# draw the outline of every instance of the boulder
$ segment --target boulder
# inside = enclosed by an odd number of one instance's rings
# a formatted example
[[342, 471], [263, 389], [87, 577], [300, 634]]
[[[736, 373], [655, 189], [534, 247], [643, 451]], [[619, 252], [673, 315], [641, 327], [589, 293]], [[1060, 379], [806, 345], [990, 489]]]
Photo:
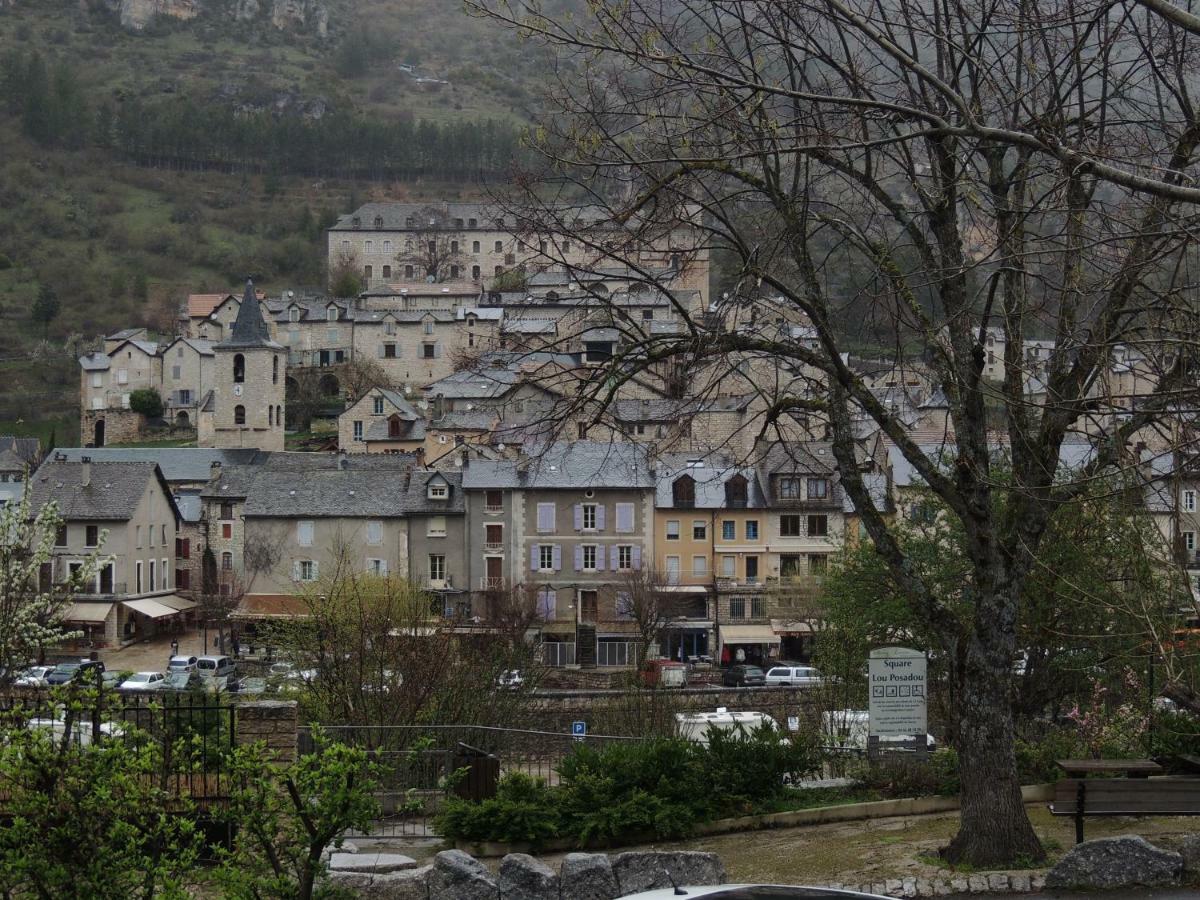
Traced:
[[1138, 836], [1119, 836], [1088, 841], [1074, 846], [1046, 875], [1045, 886], [1052, 889], [1102, 890], [1136, 886], [1167, 886], [1178, 882], [1183, 866], [1183, 858], [1180, 854], [1160, 849]]
[[330, 856], [329, 867], [330, 871], [345, 872], [372, 873], [379, 874], [417, 868], [417, 863], [412, 857], [394, 853], [375, 853], [335, 852]]
[[328, 876], [328, 885], [349, 892], [362, 900], [426, 900], [429, 896], [429, 881], [433, 866], [425, 866], [420, 868], [379, 874], [373, 874], [353, 872], [331, 872]]
[[571, 853], [565, 856], [560, 867], [560, 882], [561, 896], [573, 900], [613, 900], [621, 895], [621, 890], [615, 877], [610, 859], [606, 854]]
[[1188, 835], [1179, 846], [1179, 852], [1183, 861], [1183, 871], [1192, 876], [1200, 875], [1200, 833]]
[[622, 894], [632, 894], [642, 891], [686, 885], [700, 886], [722, 884], [726, 881], [725, 869], [716, 854], [690, 851], [632, 851], [618, 854], [612, 861], [612, 868]]
[[499, 890], [500, 900], [559, 900], [560, 895], [558, 874], [542, 862], [527, 854], [516, 853], [506, 855], [501, 862], [497, 882]]
[[432, 870], [429, 877], [429, 900], [496, 900], [497, 894], [496, 882], [487, 868], [469, 855], [459, 850], [447, 850], [439, 853], [435, 856]]

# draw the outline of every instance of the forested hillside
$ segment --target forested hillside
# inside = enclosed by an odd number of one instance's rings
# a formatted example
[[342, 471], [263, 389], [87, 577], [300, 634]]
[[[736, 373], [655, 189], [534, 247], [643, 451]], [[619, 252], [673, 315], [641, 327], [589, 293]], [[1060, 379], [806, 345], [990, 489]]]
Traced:
[[474, 196], [510, 172], [543, 68], [535, 54], [465, 12], [456, 0], [324, 0], [327, 25], [278, 26], [267, 13], [238, 18], [245, 0], [209, 0], [194, 19], [152, 18], [139, 31], [122, 24], [126, 0], [20, 0], [0, 6], [0, 323], [0, 421], [1, 425], [75, 410], [74, 352], [99, 335], [134, 323], [167, 328], [176, 305], [187, 292], [226, 289], [251, 273], [270, 290], [323, 285], [323, 230], [337, 215], [365, 199]]

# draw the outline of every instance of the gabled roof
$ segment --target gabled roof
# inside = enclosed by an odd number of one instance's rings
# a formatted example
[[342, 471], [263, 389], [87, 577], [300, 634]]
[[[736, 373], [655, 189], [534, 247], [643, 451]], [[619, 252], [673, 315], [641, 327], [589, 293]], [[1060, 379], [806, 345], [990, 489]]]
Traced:
[[458, 430], [487, 432], [491, 430], [499, 420], [499, 416], [496, 410], [490, 409], [478, 410], [456, 410], [446, 412], [439, 418], [429, 423], [428, 428], [434, 430], [454, 431]]
[[86, 371], [101, 371], [108, 370], [111, 365], [111, 358], [106, 354], [99, 351], [92, 351], [79, 358], [79, 363], [82, 369]]
[[110, 358], [115, 358], [121, 350], [127, 347], [132, 346], [149, 356], [157, 356], [159, 349], [159, 344], [153, 341], [137, 340], [130, 339], [124, 341], [113, 348], [109, 354]]
[[97, 448], [58, 448], [55, 453], [64, 457], [67, 461], [78, 462], [83, 455], [93, 459], [93, 464], [103, 462], [128, 462], [153, 463], [157, 465], [168, 483], [204, 483], [211, 477], [213, 463], [219, 463], [223, 468], [252, 463], [263, 452], [253, 449], [174, 448], [118, 447]]
[[27, 437], [17, 437], [9, 435], [0, 435], [0, 452], [11, 455], [17, 460], [24, 464], [31, 465], [37, 463], [41, 455], [41, 446], [39, 438]]
[[380, 483], [402, 479], [416, 463], [415, 456], [409, 453], [344, 455], [337, 453], [298, 452], [280, 451], [274, 452], [254, 451], [254, 455], [247, 464], [223, 467], [218, 480], [205, 486], [201, 496], [211, 500], [246, 498], [253, 489], [259, 472], [282, 473], [285, 477], [294, 481], [304, 480], [310, 473], [341, 472], [365, 472]]
[[282, 349], [282, 347], [271, 339], [268, 327], [263, 317], [260, 304], [251, 280], [247, 280], [245, 291], [237, 316], [228, 336], [216, 347], [225, 349], [254, 348]]
[[83, 463], [52, 458], [44, 462], [29, 482], [31, 509], [35, 512], [51, 500], [57, 502], [59, 514], [64, 520], [127, 521], [133, 517], [148, 484], [156, 480], [170, 502], [173, 513], [179, 515], [169, 487], [155, 462], [91, 462], [88, 484], [83, 484], [84, 468]]
[[192, 294], [187, 296], [186, 309], [189, 318], [207, 318], [224, 302], [229, 299], [237, 299], [233, 293], [220, 293], [218, 294]]
[[[465, 509], [461, 472], [443, 472], [435, 470], [414, 470], [407, 493], [405, 509], [410, 515], [430, 514], [434, 515], [463, 513]], [[428, 496], [428, 483], [438, 480], [445, 481], [450, 488], [448, 500], [431, 500]]]
[[386, 419], [377, 419], [371, 422], [363, 436], [364, 442], [384, 442], [394, 440], [417, 441], [423, 441], [426, 433], [426, 428], [424, 420], [419, 418], [415, 420], [400, 418], [399, 433], [394, 436], [390, 434], [390, 417]]
[[804, 474], [829, 475], [835, 472], [837, 465], [832, 449], [832, 444], [825, 442], [777, 442], [768, 447], [762, 458], [761, 468], [770, 475], [799, 473]]
[[161, 351], [164, 357], [168, 354], [171, 348], [180, 343], [184, 344], [196, 351], [199, 354], [203, 356], [214, 356], [213, 347], [215, 346], [213, 342], [209, 340], [185, 337], [177, 337], [169, 343], [164, 346]]
[[465, 489], [512, 488], [541, 489], [618, 489], [633, 490], [654, 488], [655, 482], [645, 447], [636, 443], [610, 443], [586, 441], [552, 444], [535, 455], [519, 460], [472, 460], [463, 474], [463, 484]]
[[246, 497], [244, 515], [249, 518], [393, 518], [403, 516], [406, 491], [403, 476], [383, 477], [376, 471], [349, 468], [297, 473], [293, 471], [264, 469], [255, 473]]
[[114, 341], [123, 341], [131, 339], [140, 334], [145, 333], [146, 329], [138, 327], [123, 329], [106, 336], [105, 340]]

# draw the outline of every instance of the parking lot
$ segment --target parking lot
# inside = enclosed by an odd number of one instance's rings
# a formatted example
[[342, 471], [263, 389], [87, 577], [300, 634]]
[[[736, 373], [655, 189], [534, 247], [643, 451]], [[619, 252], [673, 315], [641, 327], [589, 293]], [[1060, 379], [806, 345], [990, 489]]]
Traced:
[[[100, 657], [109, 671], [164, 671], [172, 654], [171, 647], [172, 635], [163, 635], [120, 649], [104, 650], [100, 651]], [[177, 636], [180, 655], [204, 655], [203, 636], [194, 629], [189, 629]], [[210, 647], [208, 652], [218, 652]]]

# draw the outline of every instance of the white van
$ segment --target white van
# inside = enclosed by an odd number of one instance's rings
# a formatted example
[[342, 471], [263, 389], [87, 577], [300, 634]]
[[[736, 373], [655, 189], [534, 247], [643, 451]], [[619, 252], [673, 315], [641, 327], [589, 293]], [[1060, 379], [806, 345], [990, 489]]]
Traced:
[[713, 728], [724, 731], [742, 730], [747, 734], [764, 725], [776, 731], [780, 731], [778, 723], [770, 716], [762, 712], [748, 711], [739, 711], [731, 712], [722, 707], [713, 712], [693, 713], [676, 713], [677, 727], [680, 737], [707, 746], [709, 729]]
[[227, 656], [220, 655], [216, 656], [200, 656], [196, 662], [196, 670], [202, 677], [211, 678], [232, 676], [236, 670], [236, 664]]

